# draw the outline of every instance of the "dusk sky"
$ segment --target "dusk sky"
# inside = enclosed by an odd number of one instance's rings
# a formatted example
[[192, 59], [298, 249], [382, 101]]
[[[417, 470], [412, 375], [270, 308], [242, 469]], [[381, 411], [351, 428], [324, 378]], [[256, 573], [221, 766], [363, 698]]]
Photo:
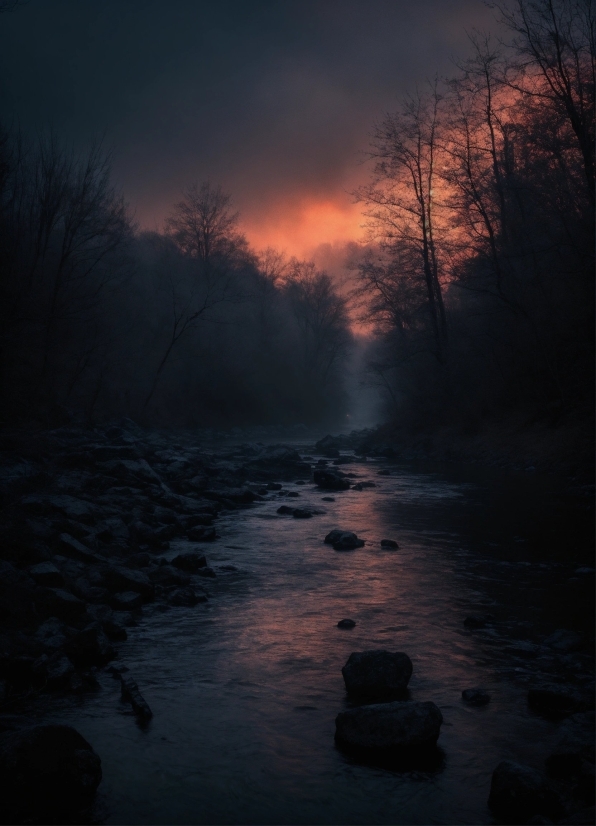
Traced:
[[452, 58], [464, 56], [468, 47], [466, 30], [494, 28], [492, 11], [480, 0], [251, 0], [208, 2], [192, 0], [31, 0], [0, 19], [0, 96], [3, 124], [21, 127], [28, 134], [52, 128], [82, 149], [97, 138], [114, 151], [114, 177], [142, 228], [158, 229], [188, 183], [208, 179], [230, 191], [250, 242], [258, 249], [272, 244], [291, 254], [306, 255], [322, 242], [337, 243], [360, 237], [362, 218], [349, 193], [369, 175], [361, 156], [375, 121], [394, 108], [402, 95], [435, 74], [453, 72]]

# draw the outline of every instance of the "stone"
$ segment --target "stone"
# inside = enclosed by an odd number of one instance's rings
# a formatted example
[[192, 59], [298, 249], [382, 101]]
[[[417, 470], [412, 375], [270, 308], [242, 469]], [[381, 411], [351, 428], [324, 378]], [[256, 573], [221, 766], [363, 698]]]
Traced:
[[375, 483], [367, 481], [363, 481], [361, 482], [355, 483], [352, 487], [353, 490], [361, 491], [365, 489], [377, 487]]
[[490, 701], [490, 695], [485, 691], [481, 689], [467, 689], [462, 691], [462, 698], [468, 705], [477, 706], [482, 706], [487, 705]]
[[37, 584], [53, 587], [60, 587], [64, 585], [64, 579], [59, 569], [52, 562], [43, 562], [29, 567], [28, 573]]
[[564, 716], [587, 710], [594, 705], [594, 699], [592, 695], [584, 697], [572, 687], [562, 686], [554, 684], [546, 684], [542, 686], [531, 688], [528, 692], [528, 705], [536, 712], [547, 715]]
[[8, 562], [0, 559], [0, 619], [4, 621], [10, 620], [18, 623], [31, 624], [36, 624], [37, 619], [36, 604], [37, 600], [35, 583], [27, 574], [18, 570]]
[[115, 657], [115, 653], [102, 630], [93, 625], [75, 634], [66, 642], [65, 649], [66, 654], [76, 667], [88, 667], [94, 665], [104, 665]]
[[104, 632], [108, 640], [113, 641], [125, 641], [128, 636], [125, 628], [113, 619], [107, 619], [103, 621], [102, 626]]
[[132, 611], [141, 608], [143, 604], [143, 598], [138, 592], [132, 591], [127, 591], [123, 592], [119, 592], [112, 595], [111, 603], [114, 609], [121, 611]]
[[171, 606], [192, 607], [198, 603], [207, 602], [207, 597], [203, 594], [197, 594], [191, 586], [177, 589], [170, 595], [169, 602]]
[[93, 797], [102, 777], [101, 760], [84, 737], [71, 726], [61, 725], [43, 725], [0, 734], [0, 770], [3, 786], [3, 807], [8, 807], [8, 819], [3, 818], [4, 822], [28, 822], [31, 818], [37, 822], [65, 822], [58, 819], [59, 813], [69, 811], [88, 803]]
[[395, 702], [359, 706], [341, 713], [336, 718], [336, 739], [342, 744], [359, 749], [387, 752], [396, 751], [429, 749], [436, 746], [443, 720], [440, 710], [433, 702]]
[[322, 496], [322, 501], [329, 502], [334, 502], [336, 501], [334, 497], [324, 496], [323, 498]]
[[215, 570], [209, 566], [201, 568], [197, 571], [197, 575], [201, 577], [208, 578], [214, 578], [217, 576]]
[[131, 677], [120, 674], [121, 690], [122, 698], [130, 703], [135, 714], [141, 721], [147, 721], [152, 718], [153, 714], [149, 706], [142, 695], [135, 681]]
[[355, 627], [356, 626], [356, 622], [351, 619], [342, 619], [337, 623], [337, 627], [344, 629], [351, 629]]
[[471, 629], [478, 629], [483, 628], [493, 620], [492, 615], [468, 615], [464, 620], [464, 626]]
[[111, 565], [106, 567], [104, 574], [106, 583], [111, 590], [116, 591], [134, 591], [138, 593], [142, 596], [144, 601], [150, 601], [154, 598], [155, 592], [155, 587], [146, 574], [138, 570], [132, 570], [125, 567]]
[[567, 817], [559, 820], [558, 822], [559, 826], [594, 826], [596, 814], [595, 806], [593, 805], [575, 812]]
[[320, 488], [327, 490], [333, 490], [338, 491], [350, 489], [350, 483], [348, 478], [346, 478], [338, 472], [334, 472], [326, 469], [316, 469], [314, 472], [313, 477], [315, 484]]
[[61, 533], [58, 539], [57, 546], [61, 554], [75, 560], [87, 563], [95, 563], [101, 560], [96, 554], [74, 537], [66, 533]]
[[74, 666], [67, 656], [62, 656], [55, 660], [48, 662], [46, 669], [47, 671], [46, 683], [49, 690], [62, 690], [68, 687], [72, 676], [74, 673]]
[[39, 604], [46, 615], [56, 617], [67, 622], [76, 620], [86, 611], [86, 603], [64, 589], [52, 588], [44, 588], [39, 597]]
[[284, 505], [283, 505], [278, 508], [276, 512], [281, 515], [288, 515], [293, 516], [295, 509], [295, 508], [290, 506]]
[[325, 536], [324, 542], [333, 546], [334, 550], [351, 550], [365, 546], [364, 540], [359, 539], [355, 533], [347, 531], [334, 530]]
[[563, 807], [559, 796], [545, 774], [533, 768], [511, 761], [502, 761], [495, 769], [492, 776], [488, 805], [500, 818], [511, 820], [516, 823], [524, 823], [534, 815], [541, 814], [557, 821], [563, 812]]
[[207, 563], [205, 556], [194, 552], [186, 552], [178, 555], [171, 560], [171, 565], [182, 570], [190, 572], [195, 572], [200, 568], [205, 567]]
[[413, 670], [411, 661], [407, 654], [400, 652], [391, 652], [384, 650], [372, 650], [352, 653], [342, 671], [347, 692], [353, 698], [375, 702], [390, 701], [404, 696]]
[[209, 542], [214, 541], [217, 537], [217, 535], [214, 527], [197, 526], [188, 530], [187, 537], [190, 541], [197, 542]]
[[154, 570], [150, 571], [149, 577], [152, 582], [163, 587], [181, 587], [190, 584], [190, 577], [188, 573], [167, 563]]
[[398, 543], [396, 541], [388, 539], [383, 539], [380, 544], [382, 549], [398, 549], [399, 547]]
[[594, 764], [595, 758], [595, 740], [594, 736], [595, 716], [593, 711], [571, 715], [560, 727], [560, 739], [547, 758], [545, 762], [548, 772], [555, 777], [567, 777], [581, 774], [583, 763]]

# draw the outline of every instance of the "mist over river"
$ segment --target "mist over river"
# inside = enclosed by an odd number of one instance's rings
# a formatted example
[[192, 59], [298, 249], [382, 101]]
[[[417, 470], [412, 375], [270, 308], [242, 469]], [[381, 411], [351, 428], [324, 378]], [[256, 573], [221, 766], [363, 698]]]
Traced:
[[[149, 605], [119, 648], [118, 666], [128, 666], [155, 715], [147, 725], [139, 726], [108, 669], [98, 673], [101, 690], [73, 704], [72, 698], [41, 696], [28, 711], [31, 722], [67, 723], [76, 727], [101, 757], [103, 773], [93, 817], [104, 823], [454, 823], [494, 823], [487, 802], [492, 772], [501, 759], [511, 759], [540, 768], [561, 724], [534, 713], [527, 705], [527, 688], [545, 679], [587, 687], [594, 675], [590, 648], [593, 565], [589, 542], [589, 514], [583, 501], [554, 479], [475, 468], [417, 466], [354, 458], [341, 469], [376, 487], [330, 493], [315, 488], [312, 482], [284, 484], [284, 490], [300, 494], [291, 503], [326, 511], [307, 520], [278, 515], [277, 508], [290, 499], [277, 491], [239, 511], [221, 514], [216, 525], [220, 538], [206, 549], [218, 578], [209, 581], [210, 601], [190, 609]], [[413, 663], [409, 699], [436, 702], [443, 715], [438, 763], [426, 769], [405, 770], [362, 762], [343, 753], [334, 742], [335, 715], [349, 706], [340, 670], [351, 652], [369, 649], [407, 652]], [[367, 542], [362, 549], [338, 553], [322, 540], [334, 527], [354, 531]], [[491, 703], [479, 708], [463, 704], [461, 690], [478, 687], [489, 692]], [[559, 629], [575, 632], [580, 643], [564, 648], [548, 636]], [[463, 624], [467, 615], [492, 615], [484, 628], [469, 629]], [[170, 558], [189, 546], [187, 540], [174, 540], [163, 555]], [[381, 539], [397, 540], [399, 550], [381, 550]], [[357, 622], [353, 631], [336, 627], [343, 617]], [[305, 443], [293, 443], [303, 454], [313, 455]]]

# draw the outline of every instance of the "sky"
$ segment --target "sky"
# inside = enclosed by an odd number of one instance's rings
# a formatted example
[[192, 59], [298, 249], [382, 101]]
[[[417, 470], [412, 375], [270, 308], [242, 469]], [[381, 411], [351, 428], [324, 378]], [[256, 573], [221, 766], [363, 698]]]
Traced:
[[436, 74], [452, 74], [454, 58], [465, 56], [469, 46], [466, 31], [494, 29], [493, 14], [482, 0], [166, 0], [26, 0], [10, 13], [0, 15], [0, 117], [5, 126], [19, 127], [30, 135], [52, 130], [82, 150], [99, 140], [113, 152], [113, 173], [140, 228], [158, 229], [189, 183], [208, 180], [230, 193], [250, 243], [258, 250], [271, 245], [300, 258], [362, 238], [363, 216], [351, 193], [371, 174], [364, 158], [374, 124], [397, 107], [404, 95]]

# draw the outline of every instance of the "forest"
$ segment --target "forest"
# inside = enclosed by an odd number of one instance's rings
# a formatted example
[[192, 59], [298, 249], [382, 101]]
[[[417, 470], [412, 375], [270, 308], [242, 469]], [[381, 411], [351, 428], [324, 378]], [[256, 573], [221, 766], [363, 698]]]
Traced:
[[268, 424], [343, 425], [350, 405], [347, 381], [355, 347], [364, 350], [367, 382], [381, 389], [384, 419], [417, 428], [432, 428], [457, 420], [472, 431], [484, 420], [521, 411], [535, 419], [591, 421], [593, 401], [594, 281], [594, 17], [591, 3], [539, 1], [495, 9], [508, 38], [500, 42], [479, 32], [470, 32], [471, 55], [459, 62], [451, 77], [430, 79], [372, 127], [371, 145], [363, 148], [371, 167], [370, 182], [352, 194], [361, 205], [369, 239], [345, 257], [352, 284], [347, 290], [310, 262], [287, 257], [276, 249], [256, 250], [249, 245], [231, 195], [212, 181], [190, 182], [159, 232], [140, 230], [112, 178], [109, 153], [99, 144], [82, 154], [50, 132], [34, 138], [6, 125], [0, 139], [0, 417], [3, 425], [30, 420], [53, 426], [74, 419], [92, 423], [126, 416], [144, 424], [187, 427]]

